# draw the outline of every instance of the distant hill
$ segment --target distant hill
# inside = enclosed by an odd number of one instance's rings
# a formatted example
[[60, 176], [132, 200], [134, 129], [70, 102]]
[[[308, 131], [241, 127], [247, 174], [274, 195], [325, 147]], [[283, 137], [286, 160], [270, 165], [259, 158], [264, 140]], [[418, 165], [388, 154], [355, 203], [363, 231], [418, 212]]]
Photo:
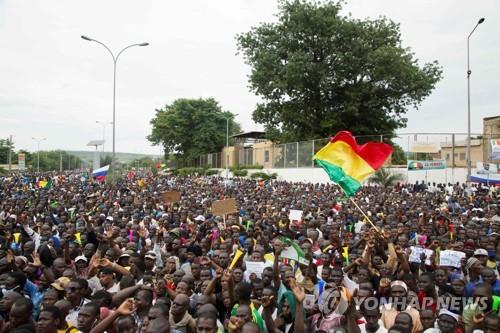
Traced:
[[[150, 157], [154, 159], [159, 158], [161, 158], [161, 155], [145, 154], [128, 153], [124, 153], [116, 152], [116, 156], [119, 161], [122, 162], [127, 163], [137, 159], [140, 159], [144, 157]], [[93, 159], [94, 153], [93, 151], [67, 151], [67, 153], [75, 156], [80, 158], [81, 159], [86, 161], [91, 160]], [[104, 156], [113, 154], [110, 152], [106, 152], [105, 151]]]

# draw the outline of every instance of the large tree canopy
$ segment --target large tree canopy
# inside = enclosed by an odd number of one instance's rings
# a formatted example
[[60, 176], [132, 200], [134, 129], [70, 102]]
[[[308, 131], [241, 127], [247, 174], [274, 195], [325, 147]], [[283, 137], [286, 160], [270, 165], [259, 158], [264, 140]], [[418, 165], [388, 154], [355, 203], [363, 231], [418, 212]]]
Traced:
[[418, 107], [425, 97], [429, 95], [441, 77], [442, 70], [436, 61], [419, 66], [417, 59], [410, 49], [402, 47], [399, 25], [388, 19], [362, 20], [342, 16], [340, 3], [333, 1], [313, 2], [303, 0], [281, 1], [277, 23], [264, 23], [237, 37], [238, 46], [246, 61], [251, 66], [250, 87], [262, 100], [253, 113], [253, 120], [264, 125], [271, 139], [286, 141], [327, 137], [338, 130], [347, 129], [357, 135], [393, 133], [397, 128], [405, 126], [407, 120], [405, 116], [408, 107]]
[[177, 99], [171, 104], [160, 110], [157, 110], [156, 116], [151, 120], [152, 128], [152, 132], [147, 138], [154, 144], [160, 144], [164, 146], [166, 156], [171, 153], [173, 153], [185, 160], [193, 160], [199, 157], [201, 154], [219, 152], [226, 143], [226, 119], [229, 119], [229, 135], [235, 134], [240, 131], [240, 126], [234, 122], [234, 115], [230, 112], [222, 110], [217, 101], [211, 98], [207, 99]]

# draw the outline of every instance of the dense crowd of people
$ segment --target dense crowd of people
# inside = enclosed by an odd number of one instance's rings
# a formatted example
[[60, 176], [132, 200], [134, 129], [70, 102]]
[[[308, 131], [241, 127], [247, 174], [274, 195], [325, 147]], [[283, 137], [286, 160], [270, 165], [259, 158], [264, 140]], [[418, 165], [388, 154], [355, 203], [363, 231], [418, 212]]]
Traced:
[[[399, 184], [391, 188], [364, 186], [351, 202], [335, 184], [315, 184], [275, 181], [267, 182], [235, 178], [229, 182], [217, 177], [197, 177], [183, 178], [166, 175], [150, 176], [140, 180], [133, 177], [109, 184], [69, 174], [9, 175], [0, 178], [0, 333], [63, 333], [256, 332], [367, 332], [371, 333], [500, 332], [500, 283], [497, 263], [500, 259], [500, 215], [495, 188], [476, 187], [470, 192], [462, 184]], [[238, 211], [224, 216], [213, 216], [211, 208], [214, 201], [235, 198]], [[181, 199], [165, 202], [164, 192], [179, 192]]]

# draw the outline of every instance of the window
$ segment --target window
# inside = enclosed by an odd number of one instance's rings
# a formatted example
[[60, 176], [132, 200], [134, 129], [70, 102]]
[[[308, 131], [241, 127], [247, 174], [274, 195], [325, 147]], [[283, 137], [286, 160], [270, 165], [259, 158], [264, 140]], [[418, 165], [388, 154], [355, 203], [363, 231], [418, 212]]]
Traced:
[[460, 160], [465, 160], [466, 158], [466, 153], [460, 153]]
[[265, 154], [264, 158], [264, 162], [267, 163], [269, 162], [269, 150], [265, 150], [264, 154]]
[[450, 159], [450, 155], [448, 152], [446, 155], [446, 160], [449, 161]]

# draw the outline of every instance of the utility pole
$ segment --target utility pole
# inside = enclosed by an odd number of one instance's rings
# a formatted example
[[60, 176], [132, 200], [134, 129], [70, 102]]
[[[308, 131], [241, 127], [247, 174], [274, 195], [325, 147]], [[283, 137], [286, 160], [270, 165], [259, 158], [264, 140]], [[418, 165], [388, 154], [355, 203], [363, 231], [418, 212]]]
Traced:
[[8, 145], [8, 162], [9, 166], [8, 169], [10, 173], [11, 171], [11, 166], [12, 162], [11, 158], [12, 146], [13, 146], [12, 135], [10, 135], [7, 143]]

